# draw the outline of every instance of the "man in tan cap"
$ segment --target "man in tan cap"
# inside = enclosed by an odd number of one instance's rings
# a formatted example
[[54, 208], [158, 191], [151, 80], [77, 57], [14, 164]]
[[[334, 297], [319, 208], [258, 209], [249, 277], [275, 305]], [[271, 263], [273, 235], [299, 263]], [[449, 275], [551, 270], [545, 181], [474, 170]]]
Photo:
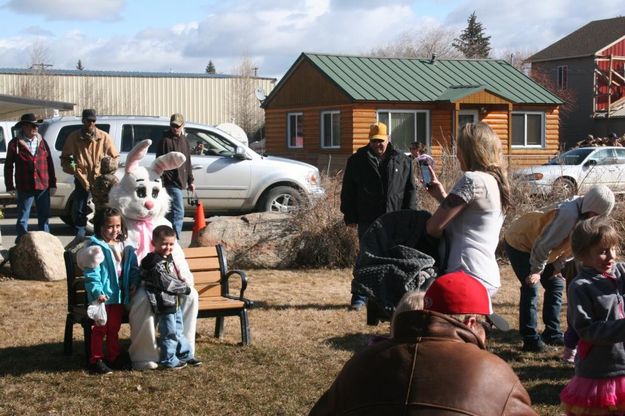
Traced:
[[[348, 159], [343, 179], [341, 194], [341, 211], [347, 226], [357, 227], [360, 242], [369, 225], [381, 215], [385, 213], [402, 209], [416, 209], [416, 188], [411, 161], [404, 153], [397, 151], [389, 141], [387, 127], [384, 123], [378, 122], [370, 125], [369, 144], [360, 148]], [[353, 293], [350, 309], [357, 310], [362, 308], [366, 302], [366, 297]]]
[[171, 198], [171, 208], [166, 218], [171, 222], [176, 233], [176, 237], [180, 240], [184, 217], [184, 213], [183, 190], [187, 189], [192, 192], [195, 190], [194, 182], [194, 178], [192, 173], [190, 151], [186, 135], [184, 131], [184, 118], [182, 114], [178, 113], [173, 113], [170, 118], [170, 129], [165, 131], [162, 138], [157, 147], [156, 153], [156, 157], [175, 151], [183, 153], [187, 159], [179, 168], [171, 170], [164, 171], [162, 176], [163, 184]]

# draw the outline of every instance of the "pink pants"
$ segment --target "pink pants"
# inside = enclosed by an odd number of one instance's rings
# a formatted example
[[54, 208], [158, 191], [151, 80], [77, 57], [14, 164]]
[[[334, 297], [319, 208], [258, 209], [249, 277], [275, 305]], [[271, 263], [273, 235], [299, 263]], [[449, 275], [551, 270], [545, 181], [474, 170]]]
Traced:
[[92, 325], [91, 344], [90, 342], [91, 352], [89, 361], [92, 365], [98, 360], [105, 358], [103, 351], [104, 338], [106, 335], [106, 350], [107, 354], [106, 358], [110, 363], [116, 360], [120, 353], [120, 348], [118, 334], [124, 312], [124, 305], [118, 304], [106, 305], [107, 319], [107, 323], [103, 326]]

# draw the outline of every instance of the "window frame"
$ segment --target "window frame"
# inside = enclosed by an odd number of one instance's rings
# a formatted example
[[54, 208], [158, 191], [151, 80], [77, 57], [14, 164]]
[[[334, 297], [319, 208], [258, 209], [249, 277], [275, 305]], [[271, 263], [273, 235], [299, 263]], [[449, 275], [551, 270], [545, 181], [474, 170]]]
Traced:
[[568, 87], [568, 65], [561, 65], [557, 67], [557, 77], [556, 81], [557, 89], [560, 90], [566, 90]]
[[[321, 111], [320, 116], [320, 145], [322, 149], [341, 149], [341, 133], [340, 129], [341, 121], [341, 114], [340, 110], [328, 110], [324, 111]], [[325, 121], [325, 115], [330, 115], [331, 128], [330, 129], [331, 137], [330, 139], [331, 145], [325, 145], [324, 141]], [[333, 131], [333, 115], [338, 115], [339, 136], [336, 139], [337, 144], [335, 144], [334, 136]]]
[[387, 126], [390, 139], [389, 141], [392, 142], [392, 113], [410, 113], [414, 115], [414, 127], [415, 137], [412, 138], [411, 142], [420, 141], [420, 139], [416, 136], [418, 135], [417, 126], [417, 115], [421, 113], [425, 114], [425, 144], [430, 150], [431, 146], [431, 136], [430, 132], [431, 116], [431, 110], [427, 109], [391, 109], [381, 108], [376, 110], [376, 121], [380, 122], [380, 113], [384, 112], [389, 113], [389, 125]]
[[[304, 148], [304, 139], [303, 124], [304, 112], [288, 112], [287, 115], [287, 149], [300, 149]], [[301, 120], [302, 142], [298, 147], [297, 143], [292, 144], [290, 133], [291, 135], [291, 119], [293, 115], [297, 123], [297, 117], [301, 116]], [[295, 131], [297, 132], [299, 126], [296, 124]]]
[[[524, 123], [523, 127], [524, 131], [524, 144], [520, 145], [518, 144], [514, 144], [512, 134], [510, 137], [510, 142], [511, 148], [519, 149], [526, 148], [545, 148], [546, 142], [546, 116], [545, 112], [537, 111], [512, 111], [510, 119], [510, 131], [513, 132], [512, 124], [514, 115], [524, 115]], [[536, 115], [540, 116], [541, 120], [541, 131], [540, 144], [536, 145], [535, 144], [527, 145], [527, 115]]]

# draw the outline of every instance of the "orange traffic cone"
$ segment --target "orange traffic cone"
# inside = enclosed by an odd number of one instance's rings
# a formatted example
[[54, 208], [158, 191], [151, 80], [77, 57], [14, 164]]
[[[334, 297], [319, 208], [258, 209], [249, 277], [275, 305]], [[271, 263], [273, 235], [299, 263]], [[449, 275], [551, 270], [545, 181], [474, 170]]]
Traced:
[[203, 205], [199, 200], [195, 211], [194, 220], [194, 224], [192, 234], [191, 244], [198, 245], [199, 233], [202, 229], [206, 227], [206, 224], [204, 212]]

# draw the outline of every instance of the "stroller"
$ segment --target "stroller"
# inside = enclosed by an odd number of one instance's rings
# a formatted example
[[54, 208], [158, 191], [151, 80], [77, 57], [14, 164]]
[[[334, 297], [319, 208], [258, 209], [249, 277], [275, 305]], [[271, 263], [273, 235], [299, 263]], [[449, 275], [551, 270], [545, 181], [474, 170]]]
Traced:
[[358, 257], [353, 272], [352, 292], [368, 295], [367, 312], [367, 325], [376, 325], [381, 321], [390, 321], [397, 304], [405, 293], [412, 290], [425, 290], [437, 275], [439, 240], [428, 235], [425, 230], [425, 223], [432, 215], [426, 211], [401, 210], [384, 214], [374, 221], [363, 236]]

